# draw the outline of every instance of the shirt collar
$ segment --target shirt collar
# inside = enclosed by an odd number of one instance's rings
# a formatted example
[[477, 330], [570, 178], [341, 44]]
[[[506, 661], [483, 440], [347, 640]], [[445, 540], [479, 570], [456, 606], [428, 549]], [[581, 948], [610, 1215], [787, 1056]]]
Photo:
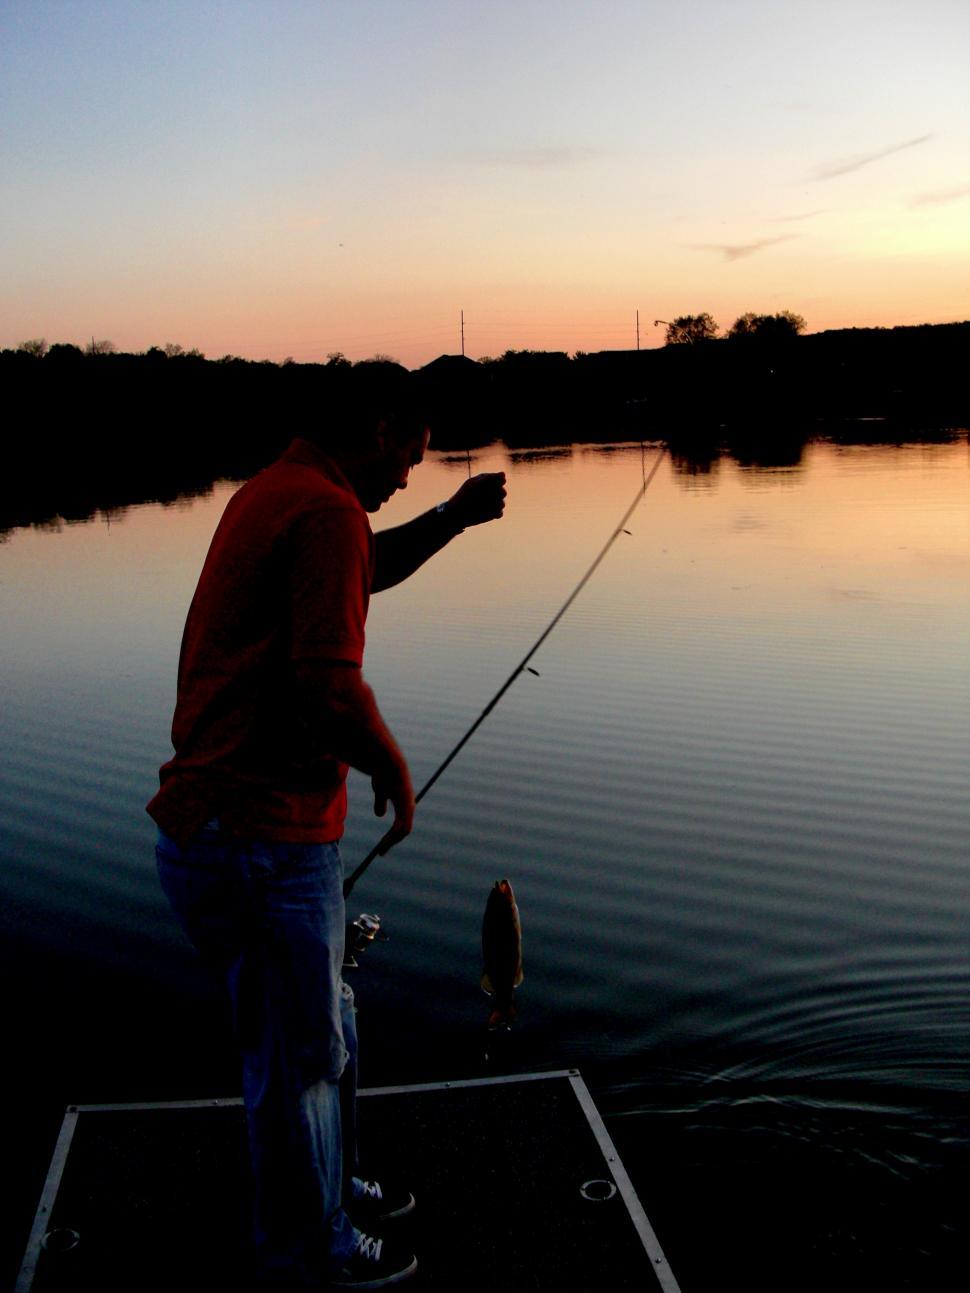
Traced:
[[281, 460], [307, 466], [318, 471], [328, 479], [357, 497], [356, 493], [351, 483], [337, 461], [313, 442], [303, 437], [295, 437], [281, 456]]

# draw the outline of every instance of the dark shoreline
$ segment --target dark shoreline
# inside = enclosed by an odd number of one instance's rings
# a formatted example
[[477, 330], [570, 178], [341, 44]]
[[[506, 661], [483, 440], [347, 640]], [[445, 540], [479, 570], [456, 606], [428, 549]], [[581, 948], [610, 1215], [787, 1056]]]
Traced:
[[[226, 481], [242, 483], [272, 459], [273, 454], [227, 453], [223, 456], [194, 453], [172, 453], [165, 458], [149, 459], [92, 448], [83, 452], [42, 442], [28, 459], [22, 452], [0, 486], [0, 544], [18, 529], [61, 530], [64, 526], [83, 525], [100, 518], [121, 519], [130, 508], [148, 504], [173, 505], [180, 501], [209, 496], [217, 484]], [[464, 462], [484, 450], [502, 445], [514, 463], [556, 452], [567, 454], [578, 445], [599, 445], [606, 451], [615, 446], [667, 443], [675, 473], [688, 477], [708, 474], [722, 459], [732, 459], [741, 467], [755, 469], [797, 468], [807, 447], [815, 442], [847, 445], [949, 444], [969, 435], [967, 426], [905, 427], [883, 419], [861, 419], [814, 425], [811, 430], [747, 428], [723, 426], [708, 434], [630, 437], [588, 436], [571, 440], [502, 436], [458, 451], [453, 446], [431, 446]]]
[[887, 329], [850, 329], [788, 337], [730, 337], [640, 351], [581, 353], [510, 351], [500, 358], [478, 361], [445, 355], [413, 373], [386, 359], [351, 363], [337, 354], [323, 364], [251, 362], [230, 356], [211, 361], [196, 353], [86, 354], [73, 346], [56, 345], [40, 352], [0, 350], [0, 383], [17, 419], [7, 431], [0, 499], [0, 538], [18, 527], [80, 522], [144, 502], [168, 502], [209, 492], [217, 479], [245, 479], [274, 458], [303, 426], [324, 427], [342, 403], [374, 390], [389, 376], [410, 383], [438, 450], [468, 452], [501, 442], [512, 452], [568, 444], [665, 441], [686, 471], [697, 472], [727, 453], [745, 466], [797, 465], [806, 444], [821, 437], [844, 443], [936, 441], [952, 438], [970, 425], [970, 393], [965, 376], [970, 343], [970, 322]]

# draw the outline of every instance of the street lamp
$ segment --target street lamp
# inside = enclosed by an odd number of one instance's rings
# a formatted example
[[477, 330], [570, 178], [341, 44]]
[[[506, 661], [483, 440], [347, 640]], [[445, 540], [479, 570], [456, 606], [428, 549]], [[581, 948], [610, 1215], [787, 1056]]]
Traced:
[[665, 325], [668, 329], [672, 329], [677, 333], [683, 333], [684, 329], [675, 323], [660, 319], [656, 319], [654, 322], [654, 326]]

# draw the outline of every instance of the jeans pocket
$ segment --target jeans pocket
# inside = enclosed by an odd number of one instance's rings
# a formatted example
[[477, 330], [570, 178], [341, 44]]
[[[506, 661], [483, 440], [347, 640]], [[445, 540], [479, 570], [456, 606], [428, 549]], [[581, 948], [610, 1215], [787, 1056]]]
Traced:
[[238, 863], [226, 855], [226, 849], [200, 842], [183, 849], [167, 838], [161, 838], [155, 849], [159, 881], [178, 921], [192, 944], [214, 970], [223, 973], [239, 958], [249, 938], [253, 923], [249, 901]]

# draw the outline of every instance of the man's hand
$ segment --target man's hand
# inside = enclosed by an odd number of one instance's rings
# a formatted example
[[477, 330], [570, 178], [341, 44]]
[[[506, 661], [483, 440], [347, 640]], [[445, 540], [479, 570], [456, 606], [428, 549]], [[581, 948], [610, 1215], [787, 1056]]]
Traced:
[[480, 474], [466, 481], [449, 500], [409, 522], [376, 534], [375, 565], [371, 588], [375, 593], [394, 586], [409, 576], [466, 528], [499, 518], [504, 513], [506, 493], [504, 472]]
[[448, 517], [458, 528], [465, 528], [500, 518], [504, 513], [506, 494], [506, 476], [504, 472], [480, 473], [466, 481], [444, 506]]
[[408, 768], [402, 758], [398, 764], [379, 773], [374, 773], [371, 778], [374, 795], [374, 814], [382, 818], [387, 811], [388, 801], [393, 806], [395, 815], [393, 824], [381, 841], [378, 850], [378, 855], [383, 856], [411, 832], [415, 808], [414, 794]]
[[406, 760], [380, 714], [372, 691], [355, 664], [307, 658], [294, 663], [299, 707], [309, 724], [319, 729], [327, 744], [327, 753], [371, 777], [376, 815], [384, 816], [389, 801], [394, 810], [394, 822], [382, 841], [378, 851], [382, 855], [411, 832], [415, 808], [414, 793]]

